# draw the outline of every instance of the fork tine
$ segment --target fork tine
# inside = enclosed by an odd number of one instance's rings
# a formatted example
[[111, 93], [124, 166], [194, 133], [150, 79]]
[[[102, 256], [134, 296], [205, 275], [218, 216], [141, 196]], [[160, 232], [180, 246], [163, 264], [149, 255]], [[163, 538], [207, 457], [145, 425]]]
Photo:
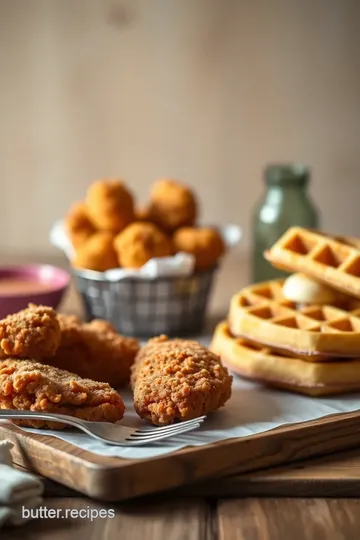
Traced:
[[152, 428], [147, 429], [147, 428], [143, 429], [141, 428], [137, 430], [137, 433], [140, 433], [153, 434], [166, 432], [173, 429], [175, 427], [180, 425], [184, 426], [198, 423], [202, 423], [206, 417], [207, 416], [204, 416], [190, 420], [160, 427]]
[[200, 426], [200, 422], [195, 422], [195, 424], [192, 424], [185, 426], [177, 424], [177, 425], [173, 427], [173, 429], [165, 431], [158, 433], [154, 432], [146, 433], [142, 431], [143, 432], [136, 432], [128, 436], [134, 439], [147, 439], [150, 437], [169, 437], [175, 435], [179, 433], [182, 433], [183, 430], [188, 428], [193, 429], [195, 425], [196, 426]]
[[200, 423], [198, 424], [192, 424], [187, 426], [183, 426], [179, 431], [167, 433], [157, 434], [159, 435], [153, 435], [149, 437], [136, 437], [134, 438], [130, 436], [125, 441], [131, 445], [144, 444], [144, 442], [153, 442], [162, 440], [168, 438], [191, 431], [199, 427], [200, 427]]
[[[206, 415], [200, 417], [191, 419], [186, 421], [179, 422], [178, 424], [185, 425], [189, 424], [203, 421], [206, 417]], [[156, 428], [158, 431], [161, 430], [165, 430], [174, 425], [175, 424], [171, 424], [171, 425], [164, 426]]]
[[134, 432], [134, 435], [139, 436], [145, 436], [165, 434], [170, 433], [174, 431], [178, 431], [185, 428], [187, 426], [191, 426], [196, 424], [200, 424], [204, 421], [197, 419], [190, 422], [180, 422], [166, 426], [166, 429], [160, 428], [159, 429], [141, 430], [141, 429]]

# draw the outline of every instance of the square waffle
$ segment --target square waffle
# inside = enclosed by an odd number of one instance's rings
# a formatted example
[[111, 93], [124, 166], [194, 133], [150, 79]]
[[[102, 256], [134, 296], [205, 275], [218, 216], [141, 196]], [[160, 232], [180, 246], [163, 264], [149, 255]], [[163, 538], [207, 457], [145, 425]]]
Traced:
[[275, 266], [289, 271], [302, 272], [344, 293], [360, 298], [360, 240], [354, 238], [332, 237], [319, 232], [312, 231], [298, 227], [292, 227], [263, 255]]
[[313, 396], [320, 396], [344, 393], [360, 390], [360, 359], [353, 359], [345, 361], [335, 361], [319, 363], [313, 363], [279, 353], [267, 347], [252, 344], [243, 338], [237, 338], [232, 335], [227, 322], [222, 322], [216, 328], [210, 348], [221, 357], [222, 361], [234, 372], [245, 378], [261, 382], [270, 385]]
[[282, 293], [283, 280], [275, 280], [250, 286], [242, 290], [231, 299], [229, 317], [229, 324], [231, 332], [234, 336], [243, 337], [251, 341], [282, 350], [286, 350], [297, 356], [301, 355], [306, 360], [315, 362], [324, 361], [330, 357], [360, 357], [360, 300], [350, 298], [347, 305], [341, 308], [328, 305], [299, 305], [285, 298]]

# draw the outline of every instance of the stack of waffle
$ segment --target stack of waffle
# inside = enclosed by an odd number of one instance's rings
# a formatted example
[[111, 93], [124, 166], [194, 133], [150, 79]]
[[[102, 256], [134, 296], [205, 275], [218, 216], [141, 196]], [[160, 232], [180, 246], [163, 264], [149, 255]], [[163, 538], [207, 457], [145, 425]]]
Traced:
[[227, 322], [221, 322], [216, 328], [211, 347], [233, 371], [241, 376], [271, 385], [314, 396], [337, 394], [360, 390], [360, 239], [335, 237], [295, 227], [288, 230], [264, 256], [275, 266], [293, 272], [289, 279], [266, 282], [250, 286], [242, 290], [232, 298]]

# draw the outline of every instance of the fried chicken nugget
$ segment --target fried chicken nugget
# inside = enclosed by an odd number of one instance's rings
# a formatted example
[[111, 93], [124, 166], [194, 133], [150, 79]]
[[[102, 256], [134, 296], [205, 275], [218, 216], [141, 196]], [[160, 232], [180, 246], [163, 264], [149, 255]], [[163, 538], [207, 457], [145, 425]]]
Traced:
[[225, 244], [220, 234], [216, 229], [208, 228], [199, 228], [185, 227], [176, 231], [173, 237], [173, 240], [176, 250], [186, 252], [195, 256], [195, 269], [199, 271], [203, 271], [214, 266], [219, 259], [225, 252]]
[[90, 217], [86, 204], [82, 202], [77, 202], [72, 205], [65, 219], [65, 228], [67, 233], [74, 248], [78, 248], [80, 246], [97, 231]]
[[[0, 408], [46, 412], [70, 415], [84, 420], [97, 421], [115, 422], [123, 418], [125, 407], [119, 394], [107, 384], [85, 379], [67, 371], [63, 371], [51, 366], [45, 365], [32, 360], [8, 359], [0, 362]], [[16, 422], [22, 425], [38, 428], [62, 429], [68, 425], [55, 422], [40, 420], [20, 420]]]
[[221, 407], [231, 396], [232, 377], [228, 373], [227, 368], [222, 365], [220, 358], [196, 341], [183, 340], [179, 339], [169, 340], [165, 335], [149, 340], [147, 344], [138, 354], [132, 369], [131, 382], [134, 394], [134, 406], [138, 415], [156, 425], [170, 424], [177, 420], [184, 421], [204, 415]]
[[7, 356], [29, 357], [46, 356], [52, 356], [55, 352], [60, 342], [60, 327], [55, 310], [50, 307], [44, 306], [37, 306], [30, 304], [29, 307], [14, 314], [9, 315], [4, 319], [0, 320], [0, 344], [1, 352]]
[[134, 203], [133, 196], [120, 179], [110, 179], [108, 180], [100, 180], [92, 183], [88, 189], [86, 196], [86, 203], [91, 217], [98, 229], [117, 233], [123, 229], [134, 220]]
[[114, 387], [123, 387], [130, 381], [130, 370], [139, 349], [139, 342], [134, 338], [124, 337], [117, 333], [109, 322], [101, 320], [94, 320], [89, 323], [83, 323], [74, 316], [58, 314], [58, 318], [61, 331], [61, 341], [56, 353], [52, 357], [42, 359], [45, 363], [59, 368], [71, 371], [82, 377], [108, 383]]
[[150, 221], [156, 223], [158, 226], [171, 233], [180, 227], [187, 226], [191, 226], [195, 223], [197, 215], [197, 202], [194, 194], [189, 188], [182, 184], [171, 179], [161, 179], [154, 184], [150, 194], [150, 198], [149, 213]]
[[102, 272], [119, 266], [116, 252], [114, 248], [114, 236], [108, 232], [98, 232], [93, 235], [78, 248], [71, 264], [76, 268], [92, 270]]
[[117, 235], [114, 241], [114, 246], [117, 252], [119, 263], [121, 267], [128, 268], [140, 268], [152, 258], [169, 256], [174, 253], [174, 248], [171, 239], [154, 224], [145, 222], [137, 222], [130, 225], [123, 231]]
[[148, 207], [146, 206], [142, 206], [144, 207], [137, 207], [135, 210], [135, 221], [138, 222], [151, 222], [150, 216], [150, 212]]

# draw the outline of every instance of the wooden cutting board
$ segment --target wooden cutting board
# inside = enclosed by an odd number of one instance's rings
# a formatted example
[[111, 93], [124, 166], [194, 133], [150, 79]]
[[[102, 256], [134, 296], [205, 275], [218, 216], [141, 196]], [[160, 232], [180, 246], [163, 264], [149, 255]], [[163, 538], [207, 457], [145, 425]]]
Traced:
[[27, 433], [10, 424], [0, 424], [0, 439], [11, 439], [15, 445], [13, 456], [14, 462], [93, 498], [108, 501], [117, 501], [176, 488], [214, 477], [228, 477], [255, 470], [293, 462], [298, 460], [359, 446], [360, 442], [360, 432], [358, 428], [360, 417], [360, 411], [333, 416], [300, 424], [290, 425], [252, 436], [229, 440], [199, 447], [190, 447], [174, 453], [146, 460], [130, 460], [96, 455], [80, 449], [66, 442], [42, 434], [36, 435]]
[[[221, 478], [216, 477], [164, 492], [143, 497], [144, 505], [151, 497], [151, 501], [168, 499], [176, 497], [197, 499], [200, 497], [217, 498], [281, 497], [319, 498], [328, 497], [353, 497], [360, 498], [360, 450], [357, 448], [294, 462], [284, 465]], [[40, 476], [44, 484], [46, 497], [82, 497], [82, 494], [61, 484]], [[17, 467], [22, 470], [27, 470], [22, 467]]]
[[191, 490], [185, 486], [176, 490], [177, 495], [184, 496], [198, 497], [203, 496], [220, 498], [229, 497], [305, 497], [313, 498], [334, 497], [360, 497], [360, 449], [353, 449], [310, 459], [298, 461], [270, 469], [254, 471], [220, 479], [210, 479], [192, 486]]

